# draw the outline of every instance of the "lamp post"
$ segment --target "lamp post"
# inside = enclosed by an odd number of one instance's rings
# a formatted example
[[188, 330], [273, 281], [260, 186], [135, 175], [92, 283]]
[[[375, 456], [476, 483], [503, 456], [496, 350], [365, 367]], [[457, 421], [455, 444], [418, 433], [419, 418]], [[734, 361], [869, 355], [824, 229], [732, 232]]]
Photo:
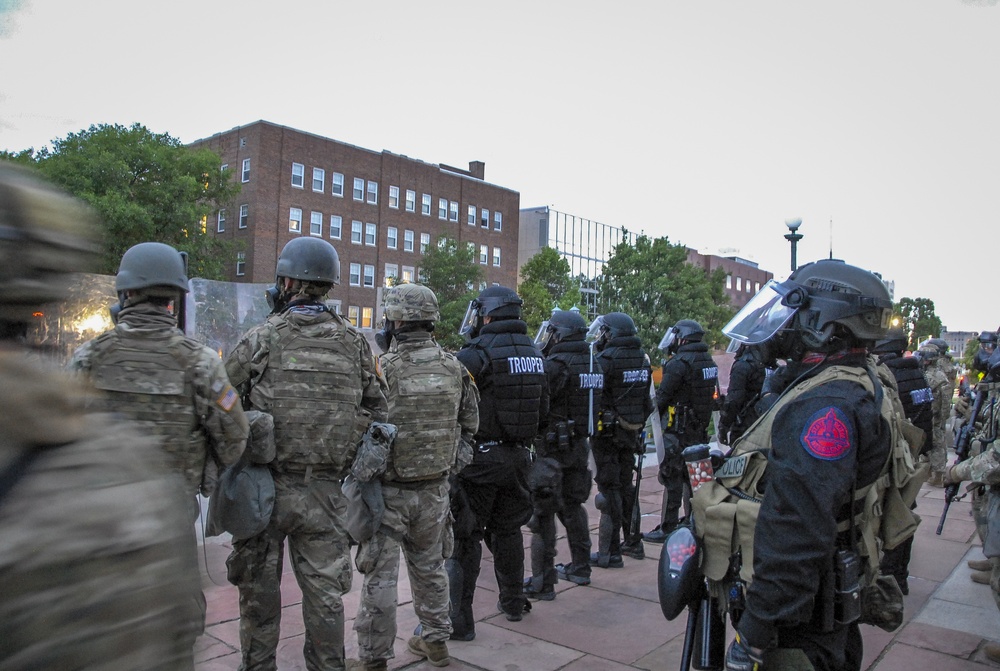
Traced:
[[797, 242], [802, 239], [803, 235], [798, 233], [798, 229], [801, 225], [802, 219], [787, 219], [784, 223], [790, 231], [783, 237], [791, 243], [791, 271], [794, 272], [797, 267]]

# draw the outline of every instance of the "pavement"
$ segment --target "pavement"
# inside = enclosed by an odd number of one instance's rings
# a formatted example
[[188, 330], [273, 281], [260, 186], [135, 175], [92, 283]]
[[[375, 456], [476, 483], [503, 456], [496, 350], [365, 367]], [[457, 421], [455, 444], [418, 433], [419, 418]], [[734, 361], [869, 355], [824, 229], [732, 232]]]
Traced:
[[[662, 614], [657, 597], [656, 570], [662, 546], [645, 543], [646, 560], [625, 559], [624, 569], [594, 569], [590, 586], [581, 586], [563, 581], [556, 586], [556, 600], [536, 603], [520, 622], [509, 622], [496, 610], [497, 592], [490, 554], [485, 550], [474, 606], [477, 638], [470, 642], [450, 641], [451, 669], [486, 671], [609, 671], [679, 669], [686, 615], [667, 622]], [[967, 499], [952, 504], [942, 536], [934, 534], [943, 506], [944, 490], [924, 485], [917, 501], [917, 512], [924, 518], [915, 535], [904, 624], [892, 634], [870, 626], [862, 626], [865, 652], [863, 668], [880, 671], [980, 671], [1000, 668], [984, 656], [983, 644], [1000, 640], [1000, 615], [988, 586], [971, 582], [967, 560], [983, 558]], [[240, 662], [238, 592], [225, 581], [225, 560], [232, 547], [226, 537], [215, 537], [203, 543], [202, 582], [208, 605], [206, 631], [196, 645], [197, 670], [203, 671], [237, 670]], [[277, 666], [282, 671], [304, 670], [301, 595], [287, 560], [282, 583], [283, 608]], [[398, 635], [389, 669], [421, 670], [435, 668], [408, 651], [406, 643], [417, 623], [403, 561], [399, 581]], [[640, 496], [645, 530], [658, 523], [662, 488], [655, 478], [656, 466], [644, 467]], [[352, 627], [360, 598], [361, 576], [355, 573], [352, 591], [344, 596], [346, 656], [357, 659], [357, 639]], [[588, 510], [595, 547], [599, 515], [590, 499]], [[557, 561], [568, 561], [569, 553], [564, 536], [559, 540]], [[530, 546], [530, 535], [525, 531], [525, 548]]]

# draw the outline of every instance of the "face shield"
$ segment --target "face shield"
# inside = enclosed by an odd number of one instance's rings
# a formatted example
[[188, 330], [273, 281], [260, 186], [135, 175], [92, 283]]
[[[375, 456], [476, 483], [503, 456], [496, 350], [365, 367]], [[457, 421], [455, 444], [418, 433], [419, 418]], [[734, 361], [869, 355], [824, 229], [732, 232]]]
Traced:
[[731, 339], [726, 349], [726, 353], [735, 355], [739, 350], [743, 343], [737, 340]]
[[542, 323], [534, 339], [534, 343], [539, 350], [544, 351], [546, 346], [550, 343], [552, 339], [553, 331], [549, 329], [549, 321], [545, 319]]
[[595, 342], [600, 337], [602, 329], [605, 327], [603, 316], [598, 316], [591, 324], [586, 335], [586, 340], [589, 344]]
[[669, 353], [671, 348], [672, 347], [676, 347], [678, 340], [679, 331], [673, 327], [667, 329], [657, 348], [665, 353]]
[[480, 326], [480, 302], [474, 298], [469, 304], [467, 311], [459, 329], [459, 334], [467, 340], [471, 340], [477, 336]]
[[800, 293], [801, 289], [791, 289], [771, 280], [723, 327], [722, 331], [728, 337], [743, 344], [754, 345], [768, 340], [789, 323], [802, 304], [802, 296], [794, 296], [794, 307], [787, 304], [787, 299], [792, 298], [792, 294]]

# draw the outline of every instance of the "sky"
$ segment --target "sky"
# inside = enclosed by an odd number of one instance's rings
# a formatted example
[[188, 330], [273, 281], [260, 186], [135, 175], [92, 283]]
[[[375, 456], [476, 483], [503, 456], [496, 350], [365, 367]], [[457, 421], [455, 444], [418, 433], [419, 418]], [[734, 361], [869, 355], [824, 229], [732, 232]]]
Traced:
[[136, 123], [188, 142], [261, 119], [368, 148], [461, 167], [475, 160], [486, 162], [486, 181], [519, 191], [522, 208], [542, 206], [711, 252], [733, 248], [783, 279], [791, 267], [785, 220], [800, 218], [799, 264], [831, 256], [878, 272], [895, 284], [895, 298], [930, 298], [947, 329], [978, 331], [1000, 327], [1000, 301], [987, 299], [997, 259], [992, 243], [1000, 217], [1000, 9], [997, 0], [756, 0], [539, 1], [401, 0], [264, 2], [259, 0], [0, 0], [0, 150], [36, 149], [95, 124]]

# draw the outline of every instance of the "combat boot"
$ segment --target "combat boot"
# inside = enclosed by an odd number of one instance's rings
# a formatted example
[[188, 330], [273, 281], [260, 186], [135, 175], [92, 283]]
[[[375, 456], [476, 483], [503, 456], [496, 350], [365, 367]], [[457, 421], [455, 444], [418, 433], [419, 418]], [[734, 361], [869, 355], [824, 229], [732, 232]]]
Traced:
[[640, 541], [632, 541], [626, 542], [621, 545], [621, 551], [622, 555], [627, 556], [634, 559], [641, 560], [645, 558], [644, 549], [641, 539]]
[[418, 636], [412, 636], [408, 642], [408, 648], [410, 652], [420, 657], [425, 658], [432, 666], [441, 667], [450, 665], [450, 657], [446, 641], [427, 641]]
[[588, 585], [591, 583], [589, 563], [587, 567], [574, 565], [574, 563], [566, 564], [555, 564], [555, 569], [560, 580], [565, 580], [580, 585]]
[[982, 559], [980, 560], [968, 560], [967, 564], [969, 568], [975, 571], [992, 571], [992, 563], [987, 559]]
[[984, 645], [983, 650], [987, 659], [996, 663], [1000, 663], [1000, 644], [991, 642]]
[[991, 572], [987, 571], [973, 571], [970, 577], [972, 581], [977, 583], [986, 585], [990, 585], [991, 577]]
[[370, 660], [366, 662], [360, 660], [348, 659], [346, 666], [347, 671], [387, 671], [387, 660]]

